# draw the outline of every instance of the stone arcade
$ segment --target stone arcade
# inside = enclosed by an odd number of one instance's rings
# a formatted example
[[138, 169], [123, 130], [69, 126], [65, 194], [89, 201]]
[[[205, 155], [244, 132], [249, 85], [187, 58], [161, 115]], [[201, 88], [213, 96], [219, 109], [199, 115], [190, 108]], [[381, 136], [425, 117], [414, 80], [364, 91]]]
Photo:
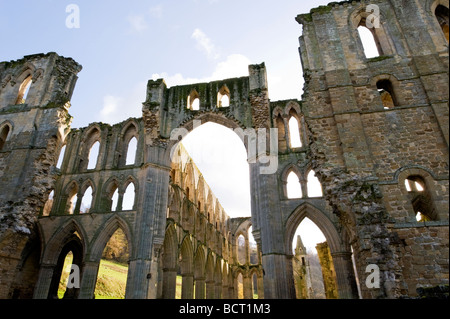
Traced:
[[[0, 63], [0, 298], [51, 298], [55, 296], [65, 254], [71, 250], [81, 273], [80, 288], [74, 291], [72, 297], [93, 298], [101, 254], [111, 235], [119, 228], [125, 233], [130, 249], [126, 298], [174, 298], [177, 270], [182, 275], [182, 298], [237, 298], [237, 276], [243, 275], [244, 298], [252, 298], [252, 281], [256, 275], [259, 298], [295, 298], [292, 244], [297, 226], [306, 217], [315, 222], [325, 235], [332, 260], [338, 298], [358, 298], [357, 279], [362, 298], [386, 298], [417, 297], [419, 288], [448, 285], [449, 132], [448, 119], [448, 0], [401, 1], [374, 0], [381, 13], [381, 27], [371, 30], [379, 52], [379, 57], [367, 58], [357, 30], [368, 18], [367, 1], [346, 1], [317, 8], [296, 18], [304, 27], [300, 40], [300, 52], [305, 80], [303, 100], [270, 101], [265, 64], [249, 66], [249, 76], [168, 88], [163, 80], [149, 81], [141, 118], [128, 120], [115, 125], [94, 123], [85, 128], [71, 129], [70, 101], [81, 66], [73, 60], [53, 53], [30, 55], [16, 61]], [[170, 153], [177, 141], [170, 137], [174, 129], [193, 130], [194, 121], [213, 122], [235, 129], [278, 129], [278, 170], [272, 174], [260, 174], [266, 163], [257, 159], [267, 154], [253, 154], [249, 161], [251, 193], [251, 218], [230, 219], [187, 154], [179, 147], [180, 161], [172, 161]], [[297, 175], [302, 189], [302, 198], [289, 199], [287, 195], [287, 176], [292, 172]], [[372, 264], [380, 268], [380, 288], [370, 288], [364, 285], [367, 266]], [[323, 197], [308, 196], [307, 177], [312, 170], [322, 185]], [[299, 123], [301, 147], [291, 147], [289, 123], [292, 117]], [[248, 230], [251, 225], [257, 245], [257, 262], [249, 260]], [[247, 251], [245, 261], [237, 259], [237, 238], [243, 234]], [[138, 142], [134, 164], [126, 161], [128, 146], [133, 137]], [[82, 197], [88, 189], [93, 192], [90, 212], [82, 211]], [[123, 197], [131, 185], [134, 190], [134, 206], [123, 207]], [[95, 163], [89, 163], [90, 149], [99, 142], [99, 155]], [[119, 195], [117, 207], [112, 207], [112, 197], [117, 189]], [[63, 146], [65, 150], [61, 168], [56, 167]], [[223, 95], [229, 98], [229, 106], [220, 105]], [[199, 110], [193, 110], [192, 101], [199, 99]], [[43, 209], [53, 191], [53, 201]], [[250, 139], [243, 141], [249, 152]]]

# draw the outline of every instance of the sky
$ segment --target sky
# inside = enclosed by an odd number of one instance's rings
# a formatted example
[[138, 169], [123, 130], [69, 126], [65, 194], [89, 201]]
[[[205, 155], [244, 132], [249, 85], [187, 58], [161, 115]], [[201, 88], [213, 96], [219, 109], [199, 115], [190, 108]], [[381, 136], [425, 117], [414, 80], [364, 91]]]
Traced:
[[[55, 52], [62, 56], [70, 57], [83, 66], [71, 102], [70, 114], [74, 117], [72, 128], [84, 127], [95, 121], [114, 124], [125, 120], [130, 117], [141, 117], [142, 103], [145, 99], [147, 81], [151, 79], [164, 78], [169, 87], [177, 85], [209, 81], [248, 75], [248, 65], [265, 62], [268, 74], [269, 96], [272, 101], [288, 99], [301, 99], [303, 83], [301, 64], [298, 50], [301, 27], [294, 19], [298, 14], [309, 12], [311, 8], [327, 4], [329, 0], [284, 0], [280, 1], [258, 0], [184, 0], [147, 1], [141, 0], [119, 1], [52, 0], [28, 1], [24, 0], [12, 1], [0, 0], [0, 25], [2, 44], [0, 51], [0, 61], [16, 60], [30, 54]], [[250, 202], [248, 168], [245, 158], [245, 148], [232, 130], [212, 124], [201, 126], [189, 134], [183, 143], [228, 214], [233, 217], [240, 216], [250, 216]], [[206, 160], [214, 151], [216, 162], [211, 163]]]

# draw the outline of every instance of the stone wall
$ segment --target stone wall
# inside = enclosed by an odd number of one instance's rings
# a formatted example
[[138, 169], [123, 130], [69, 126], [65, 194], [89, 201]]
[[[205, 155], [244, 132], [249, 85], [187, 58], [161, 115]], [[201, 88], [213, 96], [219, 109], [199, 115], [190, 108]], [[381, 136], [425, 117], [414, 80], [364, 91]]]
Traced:
[[[381, 26], [372, 33], [379, 42], [380, 57], [367, 59], [356, 28], [368, 17], [366, 1], [345, 1], [314, 9], [308, 14], [299, 15], [297, 19], [303, 26], [303, 34], [300, 38], [300, 49], [306, 81], [303, 103], [306, 121], [310, 131], [312, 163], [323, 185], [325, 196], [349, 234], [356, 259], [358, 274], [363, 275], [368, 264], [377, 264], [381, 270], [381, 289], [369, 289], [361, 284], [363, 298], [413, 296], [417, 287], [448, 283], [448, 268], [443, 264], [448, 255], [448, 113], [448, 44], [433, 12], [439, 1], [407, 2], [371, 1], [380, 8]], [[424, 182], [424, 196], [432, 199], [430, 210], [435, 212], [433, 228], [416, 221], [411, 195], [405, 188], [405, 179], [415, 176]], [[393, 107], [384, 107], [382, 98], [377, 92], [380, 81], [389, 81], [397, 104]], [[419, 271], [417, 256], [426, 256], [428, 274]], [[417, 243], [429, 240], [427, 248]]]

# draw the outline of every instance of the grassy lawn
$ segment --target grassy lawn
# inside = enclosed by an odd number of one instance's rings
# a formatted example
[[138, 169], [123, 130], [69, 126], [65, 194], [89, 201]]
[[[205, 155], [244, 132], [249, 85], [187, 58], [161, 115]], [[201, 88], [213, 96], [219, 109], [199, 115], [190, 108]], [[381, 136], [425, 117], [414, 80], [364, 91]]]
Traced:
[[[96, 299], [123, 299], [125, 296], [125, 290], [128, 270], [128, 266], [111, 261], [101, 259], [96, 286], [94, 294]], [[60, 299], [64, 297], [65, 288], [70, 270], [71, 260], [66, 260], [58, 292], [58, 296]]]
[[125, 298], [125, 290], [128, 270], [128, 266], [111, 261], [101, 260], [100, 265], [95, 292], [95, 299], [121, 299]]

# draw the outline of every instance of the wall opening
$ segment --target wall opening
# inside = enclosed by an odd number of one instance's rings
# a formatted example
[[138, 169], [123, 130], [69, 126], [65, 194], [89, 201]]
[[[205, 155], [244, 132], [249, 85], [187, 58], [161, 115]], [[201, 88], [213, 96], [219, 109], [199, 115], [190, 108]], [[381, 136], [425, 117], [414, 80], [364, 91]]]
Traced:
[[218, 107], [229, 107], [230, 105], [230, 92], [227, 86], [225, 85], [224, 84], [220, 90], [219, 89], [217, 100], [218, 98], [218, 104], [217, 102]]
[[240, 299], [244, 299], [244, 290], [243, 277], [242, 273], [239, 273], [237, 277], [237, 298]]
[[377, 89], [380, 95], [384, 109], [390, 109], [396, 106], [397, 106], [397, 102], [392, 84], [389, 80], [381, 80], [377, 82]]
[[409, 176], [405, 181], [405, 187], [408, 192], [408, 197], [412, 205], [416, 221], [421, 222], [429, 221], [438, 219], [438, 215], [434, 205], [432, 197], [430, 192], [426, 184], [424, 179], [420, 176]]
[[80, 210], [80, 214], [86, 214], [90, 212], [92, 204], [93, 198], [93, 190], [91, 186], [89, 186], [85, 191], [82, 197], [81, 201]]
[[299, 176], [294, 172], [292, 171], [288, 174], [286, 188], [287, 194], [287, 198], [290, 199], [302, 198], [302, 194], [301, 185], [299, 180]]
[[326, 238], [318, 227], [306, 216], [299, 225], [294, 236], [292, 245], [293, 251], [293, 272], [296, 295], [296, 299], [324, 299], [331, 298], [332, 295], [326, 293], [326, 286], [323, 268], [330, 268], [329, 264], [322, 266], [322, 261], [318, 251], [319, 245], [326, 243]]
[[135, 163], [136, 154], [137, 150], [137, 141], [136, 137], [132, 137], [129, 142], [128, 145], [127, 150], [126, 165], [134, 165]]
[[119, 227], [110, 238], [103, 251], [100, 262], [94, 294], [96, 299], [124, 299], [125, 295], [128, 271], [129, 250], [128, 241], [125, 234]]
[[255, 272], [252, 276], [252, 298], [255, 299], [259, 299], [258, 292], [258, 280], [257, 275]]
[[6, 140], [10, 131], [10, 129], [9, 125], [6, 125], [1, 129], [0, 134], [0, 151], [2, 150], [6, 142]]
[[290, 147], [293, 148], [298, 148], [302, 147], [302, 144], [300, 119], [297, 113], [294, 109], [291, 109], [289, 113], [289, 119], [288, 123], [289, 129], [289, 139]]
[[111, 199], [111, 211], [118, 211], [119, 192], [118, 188], [116, 187], [115, 191], [114, 191], [112, 196]]
[[308, 197], [322, 197], [323, 195], [322, 187], [320, 182], [315, 173], [315, 172], [311, 169], [307, 176], [307, 187]]
[[56, 165], [56, 168], [61, 169], [65, 153], [66, 147], [66, 145], [62, 145], [64, 146], [62, 147], [59, 155], [58, 161]]
[[53, 206], [54, 198], [54, 190], [51, 190], [51, 191], [45, 204], [43, 208], [42, 215], [43, 216], [49, 216], [51, 212]]
[[[244, 144], [238, 135], [230, 129], [222, 125], [211, 122], [208, 122], [196, 128], [183, 138], [182, 144], [203, 176], [204, 180], [209, 186], [228, 216], [233, 217], [251, 217], [251, 207], [249, 166], [247, 160], [247, 154]], [[209, 216], [208, 220], [212, 222], [215, 216]], [[207, 213], [214, 214], [211, 210]], [[207, 209], [207, 205], [202, 205]], [[192, 193], [188, 196], [192, 197]]]
[[365, 26], [365, 19], [363, 19], [359, 27], [357, 28], [359, 36], [361, 40], [366, 58], [372, 58], [377, 57], [383, 55], [383, 53], [381, 50], [380, 45], [376, 42], [378, 42], [376, 36], [374, 32]]
[[198, 92], [194, 89], [195, 90], [192, 90], [187, 100], [187, 108], [194, 111], [198, 111], [200, 108], [200, 97]]
[[65, 212], [66, 213], [71, 215], [75, 213], [76, 203], [77, 205], [78, 199], [78, 188], [76, 183], [72, 183], [72, 184], [69, 189], [67, 195], [67, 201], [66, 205]]
[[435, 11], [435, 15], [437, 19], [443, 33], [448, 43], [449, 41], [449, 8], [446, 7], [442, 5], [438, 5]]
[[72, 251], [69, 251], [66, 256], [65, 256], [61, 275], [58, 288], [58, 299], [63, 299], [66, 291], [70, 273], [71, 273], [71, 269], [73, 261], [73, 255]]
[[83, 261], [83, 247], [80, 240], [80, 236], [77, 231], [74, 231], [68, 239], [66, 244], [62, 247], [55, 265], [53, 274], [49, 289], [48, 299], [77, 299], [80, 288], [77, 284], [81, 282], [81, 278]]
[[248, 240], [250, 264], [256, 265], [254, 264], [259, 264], [259, 257], [258, 252], [256, 239], [255, 241], [252, 231], [252, 226], [250, 226], [248, 230]]
[[122, 210], [133, 210], [135, 202], [135, 186], [133, 182], [130, 182], [125, 191], [123, 198]]
[[96, 167], [99, 155], [100, 146], [100, 142], [96, 141], [92, 146], [89, 151], [88, 160], [88, 164], [87, 169], [95, 169]]
[[236, 244], [237, 250], [237, 259], [238, 263], [242, 264], [242, 265], [246, 264], [247, 259], [246, 240], [245, 238], [242, 234], [238, 236]]
[[32, 82], [32, 78], [30, 74], [22, 83], [19, 88], [19, 92], [17, 97], [16, 104], [23, 104], [25, 103], [28, 96], [29, 90]]

